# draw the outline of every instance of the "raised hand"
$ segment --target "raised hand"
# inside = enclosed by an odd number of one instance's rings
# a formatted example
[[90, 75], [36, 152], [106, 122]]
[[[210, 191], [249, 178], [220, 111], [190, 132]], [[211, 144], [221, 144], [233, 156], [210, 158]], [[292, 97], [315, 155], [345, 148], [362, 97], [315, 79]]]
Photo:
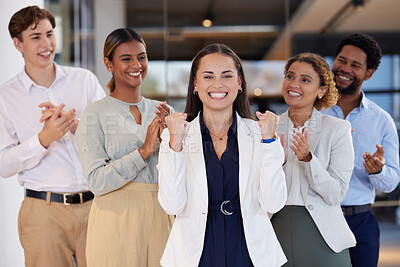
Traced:
[[364, 159], [363, 164], [368, 174], [372, 174], [379, 173], [382, 169], [385, 164], [384, 154], [384, 150], [382, 146], [378, 144], [376, 145], [377, 151], [371, 156], [369, 152], [364, 153], [363, 157]]
[[290, 143], [289, 146], [294, 152], [299, 160], [301, 161], [308, 162], [310, 161], [312, 157], [309, 149], [310, 145], [310, 140], [308, 132], [308, 129], [305, 129], [305, 131], [304, 136], [301, 132], [297, 131], [292, 135], [293, 138]]
[[185, 127], [187, 126], [188, 122], [186, 121], [187, 117], [187, 113], [181, 113], [177, 112], [166, 117], [166, 122], [168, 129], [170, 133], [170, 148], [176, 152], [180, 152], [182, 149], [182, 143], [185, 133]]
[[146, 138], [144, 143], [142, 147], [138, 149], [139, 152], [143, 159], [144, 161], [149, 156], [156, 151], [159, 133], [159, 131], [162, 126], [157, 117], [155, 117], [150, 124], [147, 129]]
[[71, 109], [70, 111], [66, 112], [61, 116], [61, 113], [66, 104], [62, 104], [51, 111], [52, 114], [44, 121], [44, 125], [41, 131], [38, 136], [39, 140], [43, 147], [48, 148], [52, 142], [58, 140], [64, 136], [67, 132], [71, 130], [74, 125], [75, 121], [74, 116], [75, 118], [75, 110]]
[[157, 110], [155, 110], [155, 113], [159, 119], [159, 120], [162, 124], [163, 128], [167, 127], [166, 126], [165, 118], [170, 115], [170, 109], [167, 105], [167, 102], [165, 101], [157, 105], [156, 106]]
[[256, 114], [257, 118], [259, 119], [258, 124], [261, 129], [261, 134], [263, 139], [270, 139], [275, 137], [276, 136], [276, 132], [278, 120], [279, 117], [275, 114], [273, 112], [267, 111], [264, 113], [257, 111]]

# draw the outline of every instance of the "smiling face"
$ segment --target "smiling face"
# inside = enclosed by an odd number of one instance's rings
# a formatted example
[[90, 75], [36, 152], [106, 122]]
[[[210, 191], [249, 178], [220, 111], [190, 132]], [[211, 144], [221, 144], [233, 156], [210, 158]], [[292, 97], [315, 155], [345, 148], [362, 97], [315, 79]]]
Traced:
[[364, 81], [369, 79], [372, 75], [374, 71], [373, 69], [367, 69], [367, 56], [362, 49], [351, 45], [345, 45], [337, 56], [332, 66], [332, 70], [334, 77], [335, 82], [340, 94], [349, 95], [357, 95], [360, 93], [361, 87]]
[[291, 64], [285, 76], [282, 89], [282, 93], [286, 103], [290, 106], [291, 109], [304, 109], [308, 111], [313, 109], [316, 98], [320, 96], [322, 97], [326, 90], [326, 86], [320, 86], [320, 79], [318, 74], [313, 68], [311, 64], [303, 62], [296, 61]]
[[194, 91], [198, 92], [198, 96], [203, 104], [203, 110], [206, 112], [210, 111], [215, 112], [232, 112], [233, 104], [241, 87], [241, 81], [238, 75], [238, 71], [235, 66], [233, 59], [225, 55], [216, 53], [212, 53], [203, 57], [200, 61], [194, 84]]
[[116, 88], [139, 88], [145, 77], [147, 73], [148, 67], [148, 61], [145, 46], [141, 42], [134, 40], [124, 43], [123, 43], [116, 48], [113, 55], [112, 62], [106, 57], [104, 58], [107, 69], [112, 72], [114, 77], [115, 81]]
[[33, 30], [34, 24], [29, 27], [25, 31], [21, 32], [21, 40], [15, 37], [13, 39], [15, 47], [23, 54], [25, 62], [25, 66], [27, 70], [33, 69], [45, 69], [49, 67], [53, 67], [53, 61], [56, 51], [56, 39], [54, 34], [52, 25], [48, 19], [40, 20], [35, 29]]

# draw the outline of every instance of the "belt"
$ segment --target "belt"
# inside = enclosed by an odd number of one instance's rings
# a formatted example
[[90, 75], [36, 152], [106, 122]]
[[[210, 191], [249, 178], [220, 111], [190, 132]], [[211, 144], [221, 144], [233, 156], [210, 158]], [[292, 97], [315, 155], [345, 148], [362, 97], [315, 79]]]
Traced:
[[[50, 200], [51, 202], [55, 202], [62, 203], [66, 205], [83, 203], [90, 200], [94, 198], [94, 194], [89, 191], [85, 191], [87, 192], [75, 193], [65, 193], [63, 194], [50, 192]], [[26, 189], [26, 194], [25, 192], [26, 197], [30, 197], [40, 199], [47, 200], [47, 193], [49, 192], [43, 191], [36, 191], [28, 189]]]
[[366, 205], [352, 206], [342, 206], [343, 215], [345, 216], [349, 216], [359, 214], [368, 211], [372, 209], [371, 204], [364, 204]]
[[209, 211], [215, 212], [219, 212], [218, 211], [225, 215], [231, 215], [235, 212], [240, 212], [240, 204], [237, 202], [231, 202], [230, 200], [226, 200], [219, 204], [215, 204], [209, 205]]

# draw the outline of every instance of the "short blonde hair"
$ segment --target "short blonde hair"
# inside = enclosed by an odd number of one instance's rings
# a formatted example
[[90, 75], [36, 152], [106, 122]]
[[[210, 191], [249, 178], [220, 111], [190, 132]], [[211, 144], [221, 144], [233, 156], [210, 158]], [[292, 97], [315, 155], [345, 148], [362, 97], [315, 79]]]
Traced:
[[316, 98], [314, 105], [317, 110], [327, 109], [333, 106], [338, 102], [339, 94], [334, 81], [334, 77], [327, 62], [320, 56], [316, 54], [312, 53], [300, 53], [290, 58], [286, 64], [284, 74], [286, 75], [291, 65], [295, 62], [302, 62], [310, 64], [319, 76], [320, 80], [320, 86], [326, 86], [327, 89], [324, 95], [321, 99]]

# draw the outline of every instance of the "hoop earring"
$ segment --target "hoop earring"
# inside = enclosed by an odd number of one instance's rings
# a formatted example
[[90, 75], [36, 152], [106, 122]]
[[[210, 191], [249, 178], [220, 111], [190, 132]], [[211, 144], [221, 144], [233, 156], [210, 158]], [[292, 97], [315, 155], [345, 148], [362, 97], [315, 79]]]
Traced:
[[198, 95], [198, 92], [194, 90], [193, 93], [194, 95]]
[[240, 95], [243, 91], [243, 89], [239, 89], [238, 92]]

